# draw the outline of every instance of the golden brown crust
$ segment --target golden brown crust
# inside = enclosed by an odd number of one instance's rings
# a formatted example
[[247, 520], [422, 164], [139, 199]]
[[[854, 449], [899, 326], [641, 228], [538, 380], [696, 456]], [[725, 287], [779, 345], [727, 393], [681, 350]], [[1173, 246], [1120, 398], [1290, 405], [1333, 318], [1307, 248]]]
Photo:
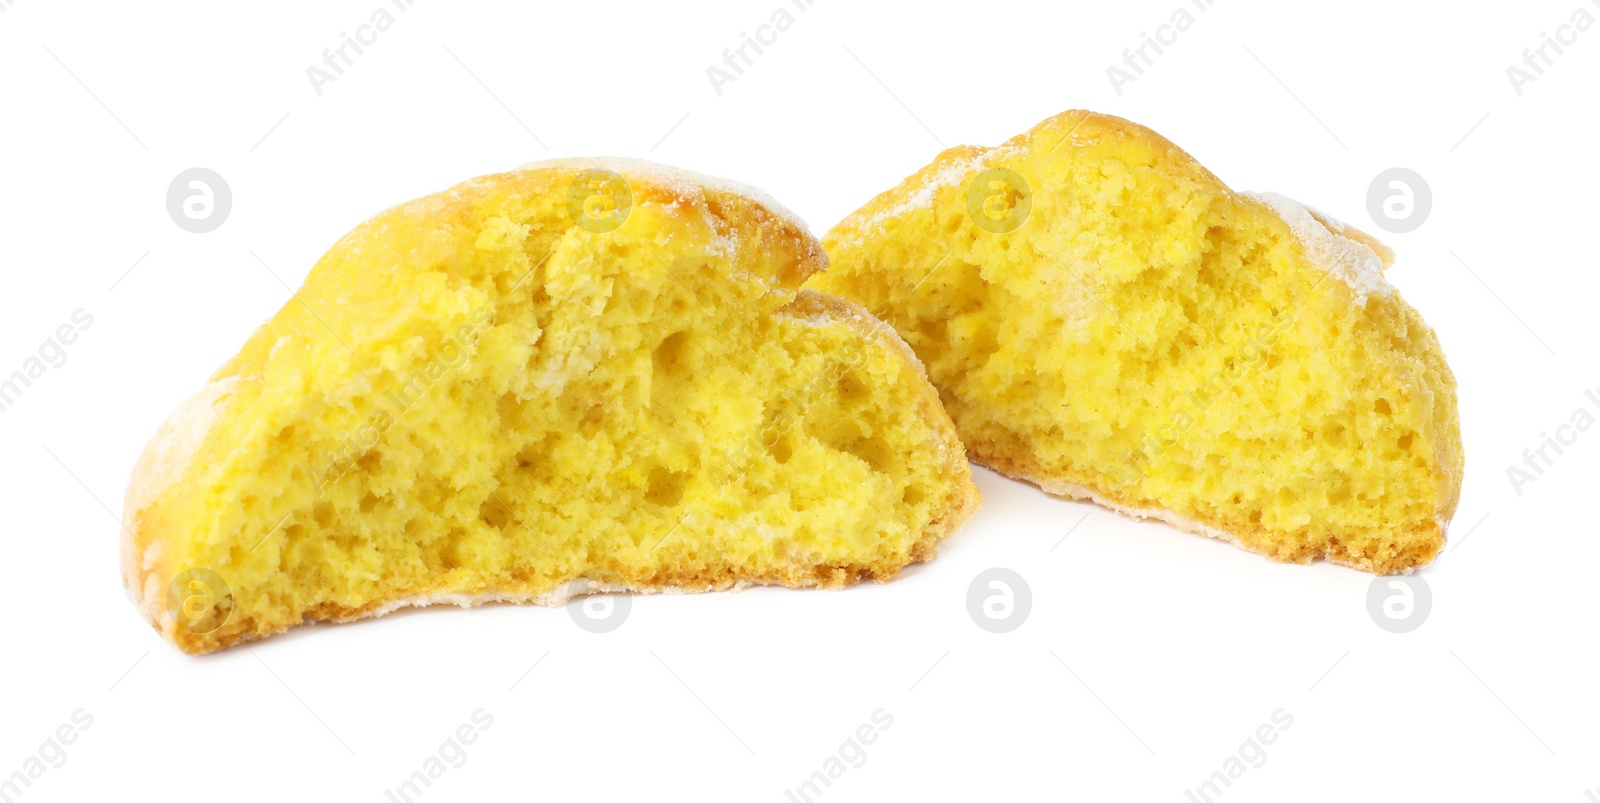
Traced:
[[1253, 528], [1217, 518], [1181, 515], [1144, 498], [1129, 495], [1102, 484], [1085, 484], [1069, 479], [1070, 474], [1049, 472], [1041, 467], [1026, 454], [1016, 452], [1004, 453], [993, 444], [972, 443], [972, 461], [1006, 476], [1032, 484], [1046, 492], [1066, 499], [1090, 501], [1134, 518], [1159, 520], [1183, 531], [1223, 541], [1279, 562], [1307, 564], [1319, 559], [1377, 574], [1409, 574], [1432, 560], [1444, 545], [1444, 526], [1399, 533], [1408, 540], [1415, 539], [1427, 545], [1422, 551], [1369, 556], [1335, 548], [1324, 549], [1305, 544], [1291, 550], [1274, 550], [1261, 546], [1271, 540], [1271, 532], [1263, 527]]

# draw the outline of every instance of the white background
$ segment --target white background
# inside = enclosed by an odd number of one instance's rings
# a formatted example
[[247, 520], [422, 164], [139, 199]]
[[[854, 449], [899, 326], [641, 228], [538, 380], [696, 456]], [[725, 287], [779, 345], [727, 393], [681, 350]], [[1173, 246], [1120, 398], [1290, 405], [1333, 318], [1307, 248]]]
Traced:
[[[79, 307], [94, 317], [67, 356], [0, 416], [3, 495], [0, 777], [18, 770], [80, 708], [94, 720], [20, 800], [184, 798], [382, 800], [481, 707], [494, 722], [422, 799], [644, 798], [781, 801], [881, 707], [894, 721], [821, 800], [1083, 799], [1181, 801], [1280, 708], [1294, 720], [1223, 800], [1581, 800], [1600, 785], [1595, 517], [1600, 434], [1589, 433], [1517, 494], [1505, 472], [1599, 388], [1594, 237], [1600, 27], [1585, 32], [1518, 96], [1505, 70], [1591, 0], [1489, 4], [1220, 0], [1119, 96], [1105, 71], [1188, 0], [1106, 3], [818, 2], [718, 97], [705, 71], [788, 0], [680, 3], [468, 3], [419, 0], [319, 97], [305, 71], [387, 0], [279, 3], [0, 1], [0, 374], [16, 370]], [[1434, 609], [1414, 633], [1385, 633], [1367, 613], [1368, 575], [1328, 565], [1278, 565], [1230, 546], [1066, 501], [978, 471], [985, 507], [932, 561], [891, 582], [837, 593], [784, 591], [634, 599], [630, 618], [610, 635], [581, 631], [563, 608], [433, 609], [340, 627], [320, 626], [198, 660], [164, 645], [132, 609], [118, 581], [118, 517], [130, 465], [159, 422], [276, 310], [332, 241], [380, 208], [549, 155], [634, 155], [761, 185], [821, 231], [952, 144], [993, 144], [1074, 106], [1121, 114], [1168, 135], [1235, 188], [1280, 191], [1376, 232], [1364, 198], [1378, 172], [1401, 165], [1423, 174], [1435, 195], [1431, 215], [1415, 233], [1383, 236], [1400, 254], [1389, 277], [1436, 328], [1459, 380], [1468, 472], [1447, 552], [1423, 573]], [[219, 171], [233, 189], [232, 216], [213, 234], [188, 234], [169, 220], [164, 197], [174, 175], [197, 165]], [[1033, 591], [1030, 618], [1008, 635], [980, 631], [964, 607], [972, 578], [996, 565], [1020, 571]]]

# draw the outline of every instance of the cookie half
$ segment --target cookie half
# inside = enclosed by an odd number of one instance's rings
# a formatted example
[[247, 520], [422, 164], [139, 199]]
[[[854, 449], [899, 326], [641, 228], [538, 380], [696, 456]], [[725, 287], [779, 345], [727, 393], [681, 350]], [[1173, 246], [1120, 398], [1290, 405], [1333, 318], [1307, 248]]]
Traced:
[[1463, 466], [1455, 382], [1433, 331], [1382, 275], [1393, 254], [1375, 239], [1283, 196], [1236, 193], [1179, 148], [1148, 129], [1111, 116], [1070, 110], [995, 148], [957, 147], [853, 213], [824, 237], [833, 267], [809, 285], [856, 300], [893, 325], [921, 357], [975, 460], [1063, 497], [1090, 499], [1133, 516], [1157, 518], [1283, 561], [1329, 560], [1377, 573], [1408, 572], [1437, 556], [1459, 497]]
[[798, 288], [826, 263], [823, 250], [800, 221], [754, 190], [638, 161], [566, 160], [477, 179], [382, 213], [345, 236], [315, 266], [296, 295], [161, 427], [134, 469], [126, 500], [123, 566], [127, 586], [148, 622], [184, 651], [202, 653], [309, 622], [359, 619], [411, 605], [565, 601], [571, 595], [610, 591], [708, 591], [756, 584], [837, 587], [865, 579], [888, 580], [909, 563], [934, 557], [938, 543], [974, 512], [978, 498], [960, 440], [916, 358], [890, 329], [853, 304]]

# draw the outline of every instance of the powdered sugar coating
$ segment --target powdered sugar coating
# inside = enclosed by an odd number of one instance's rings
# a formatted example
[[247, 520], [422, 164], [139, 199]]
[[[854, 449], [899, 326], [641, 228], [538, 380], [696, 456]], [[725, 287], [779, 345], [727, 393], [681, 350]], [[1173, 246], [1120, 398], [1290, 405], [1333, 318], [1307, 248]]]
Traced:
[[1260, 201], [1285, 221], [1317, 268], [1341, 280], [1354, 291], [1356, 306], [1364, 306], [1370, 294], [1388, 298], [1394, 291], [1383, 275], [1384, 260], [1370, 247], [1344, 233], [1350, 229], [1338, 220], [1287, 197], [1276, 193], [1242, 193], [1247, 197]]
[[200, 448], [220, 413], [220, 403], [242, 378], [232, 375], [210, 383], [179, 405], [162, 425], [139, 459], [125, 496], [124, 517], [131, 518], [152, 503], [173, 484], [180, 480]]
[[878, 233], [884, 222], [910, 211], [932, 208], [936, 204], [939, 194], [945, 189], [957, 185], [967, 176], [986, 164], [995, 153], [995, 149], [985, 149], [970, 157], [954, 159], [918, 183], [913, 191], [892, 205], [877, 211], [870, 217], [856, 225], [863, 236]]
[[630, 174], [645, 177], [681, 195], [692, 196], [709, 189], [742, 196], [765, 208], [775, 216], [796, 227], [809, 238], [814, 237], [804, 220], [760, 189], [738, 182], [711, 176], [646, 160], [622, 157], [566, 157], [528, 163], [518, 169], [525, 170], [545, 168], [586, 169], [606, 169], [625, 176]]
[[159, 625], [159, 580], [153, 570], [163, 551], [163, 542], [141, 543], [132, 533], [138, 526], [138, 513], [151, 505], [173, 485], [181, 480], [203, 445], [221, 412], [222, 403], [241, 378], [229, 377], [210, 383], [180, 404], [169, 416], [141, 454], [131, 475], [124, 501], [123, 524], [124, 536], [121, 540], [121, 561], [125, 587], [148, 620]]

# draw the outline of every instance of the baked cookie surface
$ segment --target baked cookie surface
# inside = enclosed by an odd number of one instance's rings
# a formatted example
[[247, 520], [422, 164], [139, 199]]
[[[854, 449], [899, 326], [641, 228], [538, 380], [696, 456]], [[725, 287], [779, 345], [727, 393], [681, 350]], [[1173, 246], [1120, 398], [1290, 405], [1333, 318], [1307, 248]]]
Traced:
[[1068, 111], [995, 148], [957, 147], [850, 215], [823, 238], [833, 266], [808, 285], [858, 301], [895, 327], [923, 360], [975, 461], [1068, 498], [1086, 498], [1139, 517], [1154, 517], [1283, 561], [1325, 559], [1377, 573], [1407, 572], [1435, 558], [1458, 500], [1463, 470], [1455, 381], [1433, 332], [1382, 275], [1393, 254], [1375, 239], [1282, 196], [1237, 194], [1169, 141], [1142, 126], [1092, 112]]
[[832, 587], [895, 576], [907, 563], [934, 557], [938, 543], [974, 512], [978, 499], [961, 443], [916, 358], [890, 329], [849, 303], [798, 288], [826, 263], [820, 245], [791, 214], [751, 189], [647, 163], [612, 160], [562, 160], [481, 178], [386, 211], [350, 232], [315, 265], [299, 292], [160, 428], [133, 471], [125, 505], [123, 577], [142, 614], [185, 652], [206, 652], [308, 622], [357, 620], [410, 605], [504, 601], [562, 602], [572, 595], [608, 591], [705, 591], [759, 584]]

